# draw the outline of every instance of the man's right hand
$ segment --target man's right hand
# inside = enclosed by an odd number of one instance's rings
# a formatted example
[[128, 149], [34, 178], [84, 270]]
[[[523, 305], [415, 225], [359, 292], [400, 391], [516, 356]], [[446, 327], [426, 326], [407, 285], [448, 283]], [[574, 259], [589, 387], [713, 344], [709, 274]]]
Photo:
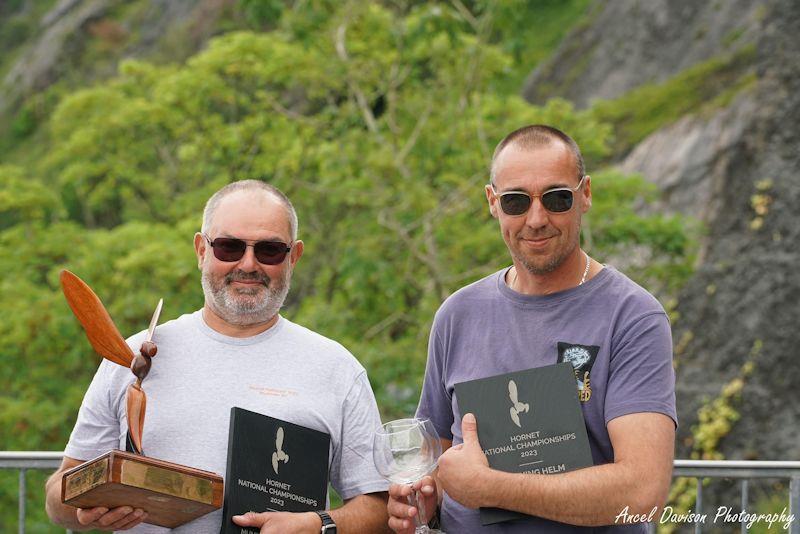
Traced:
[[107, 531], [131, 529], [147, 519], [147, 514], [144, 510], [128, 506], [122, 506], [113, 508], [99, 507], [80, 509], [64, 504], [61, 499], [63, 473], [85, 462], [65, 455], [58, 470], [50, 476], [46, 483], [46, 511], [52, 522], [69, 530], [80, 531], [95, 529]]
[[418, 491], [417, 498], [421, 500], [426, 515], [422, 519], [422, 523], [426, 524], [434, 514], [438, 505], [438, 501], [435, 480], [430, 476], [426, 476], [412, 485], [402, 484], [392, 484], [389, 489], [389, 497], [387, 507], [389, 518], [388, 524], [391, 529], [398, 534], [413, 534], [415, 530], [415, 519], [419, 509], [408, 504], [408, 498], [413, 491]]
[[138, 525], [147, 518], [147, 513], [141, 509], [135, 509], [129, 506], [123, 506], [110, 509], [103, 507], [90, 508], [84, 509], [78, 508], [76, 513], [78, 522], [83, 526], [89, 528], [110, 531], [127, 530]]

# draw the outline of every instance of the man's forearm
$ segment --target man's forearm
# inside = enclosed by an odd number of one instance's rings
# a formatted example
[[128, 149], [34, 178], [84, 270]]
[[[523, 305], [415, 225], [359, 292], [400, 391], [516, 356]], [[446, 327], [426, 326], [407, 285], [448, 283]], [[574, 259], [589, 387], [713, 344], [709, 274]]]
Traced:
[[668, 494], [671, 478], [674, 449], [674, 425], [671, 419], [661, 414], [636, 413], [611, 420], [608, 427], [615, 454], [614, 462], [560, 474], [550, 475], [510, 474], [491, 470], [487, 477], [498, 491], [488, 496], [490, 506], [498, 506], [570, 524], [590, 526], [613, 524], [617, 522], [633, 522], [632, 516], [650, 513], [655, 508], [663, 506]]
[[474, 415], [467, 413], [462, 420], [463, 443], [446, 451], [439, 459], [439, 478], [443, 487], [454, 500], [469, 508], [488, 507], [499, 507], [574, 525], [593, 526], [614, 524], [618, 517], [628, 523], [635, 521], [632, 516], [650, 513], [654, 507], [662, 506], [667, 497], [671, 478], [675, 428], [672, 418], [656, 413], [635, 413], [615, 418], [607, 424], [614, 453], [614, 462], [590, 467], [562, 474], [546, 475], [507, 473], [491, 469], [478, 440]]
[[337, 526], [337, 532], [341, 534], [358, 534], [391, 532], [388, 526], [388, 518], [386, 506], [388, 495], [384, 492], [356, 496], [348, 501], [342, 507], [329, 511]]
[[61, 471], [58, 471], [50, 477], [46, 483], [46, 511], [49, 517], [52, 522], [67, 529], [77, 531], [86, 529], [86, 527], [80, 524], [77, 519], [76, 508], [66, 505], [61, 502]]
[[627, 514], [649, 514], [653, 508], [662, 506], [666, 496], [663, 483], [641, 480], [636, 471], [622, 463], [602, 465], [556, 475], [515, 474], [492, 470], [484, 483], [488, 489], [483, 505], [513, 510], [569, 524], [585, 526], [596, 526], [614, 524], [620, 513], [628, 507]]

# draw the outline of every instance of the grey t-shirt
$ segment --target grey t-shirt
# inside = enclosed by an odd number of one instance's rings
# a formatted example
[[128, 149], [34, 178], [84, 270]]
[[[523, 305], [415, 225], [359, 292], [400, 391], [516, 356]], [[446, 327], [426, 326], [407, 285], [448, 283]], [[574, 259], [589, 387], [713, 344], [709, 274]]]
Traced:
[[[158, 326], [154, 336], [158, 349], [150, 373], [142, 383], [148, 399], [143, 436], [144, 455], [225, 475], [230, 411], [235, 406], [325, 432], [331, 436], [329, 473], [331, 484], [345, 500], [363, 494], [388, 490], [388, 484], [375, 470], [371, 453], [373, 432], [381, 425], [376, 402], [364, 369], [350, 353], [339, 344], [281, 317], [275, 325], [263, 333], [247, 338], [228, 337], [208, 328], [199, 311]], [[129, 369], [103, 360], [84, 398], [75, 427], [65, 450], [65, 455], [76, 459], [87, 460], [116, 448], [123, 448], [127, 429], [125, 391], [134, 378]], [[174, 530], [181, 533], [218, 533], [221, 522], [221, 511], [216, 511]], [[126, 532], [153, 533], [167, 531], [151, 525], [142, 525]], [[146, 333], [142, 332], [127, 340], [133, 350], [137, 351]]]
[[[613, 418], [637, 412], [664, 413], [676, 421], [671, 333], [668, 319], [661, 305], [650, 294], [612, 267], [606, 267], [584, 285], [546, 296], [532, 296], [516, 293], [505, 284], [506, 268], [464, 288], [449, 297], [437, 312], [430, 336], [428, 359], [423, 389], [417, 414], [431, 419], [441, 437], [453, 440], [454, 445], [462, 443], [461, 416], [454, 391], [454, 383], [568, 361], [578, 370], [583, 410], [594, 465], [613, 462], [614, 455], [606, 426]], [[443, 529], [447, 532], [482, 533], [644, 532], [643, 525], [582, 528], [536, 518], [517, 520], [486, 527], [481, 526], [478, 511], [465, 508], [445, 495], [442, 510]]]

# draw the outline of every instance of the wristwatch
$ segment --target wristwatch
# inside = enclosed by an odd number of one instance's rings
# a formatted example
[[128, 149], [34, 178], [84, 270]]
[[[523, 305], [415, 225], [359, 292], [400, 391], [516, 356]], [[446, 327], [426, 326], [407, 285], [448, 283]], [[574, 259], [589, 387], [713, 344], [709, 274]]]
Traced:
[[337, 532], [336, 524], [329, 514], [325, 511], [314, 511], [320, 517], [322, 521], [321, 534], [336, 534]]

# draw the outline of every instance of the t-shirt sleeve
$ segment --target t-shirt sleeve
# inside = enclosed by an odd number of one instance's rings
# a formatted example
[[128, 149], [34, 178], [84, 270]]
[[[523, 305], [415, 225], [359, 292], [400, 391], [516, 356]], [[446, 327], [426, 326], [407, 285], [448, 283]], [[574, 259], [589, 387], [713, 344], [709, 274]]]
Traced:
[[611, 356], [609, 377], [605, 405], [605, 424], [615, 418], [632, 413], [649, 412], [661, 413], [671, 417], [677, 426], [675, 399], [675, 375], [672, 360], [672, 342], [670, 326], [666, 313], [656, 312], [644, 316], [636, 320], [626, 329], [620, 332], [620, 338], [614, 341], [615, 348]]
[[372, 453], [373, 437], [381, 422], [374, 395], [365, 372], [360, 372], [345, 399], [343, 406], [340, 446], [335, 450], [331, 468], [331, 484], [344, 500], [364, 494], [387, 491], [390, 484], [376, 471]]
[[111, 373], [110, 365], [114, 365], [103, 359], [84, 397], [79, 411], [77, 420], [64, 452], [66, 456], [80, 460], [88, 460], [105, 453], [120, 446], [120, 425], [116, 411], [111, 401], [110, 379]]
[[428, 355], [423, 386], [416, 416], [419, 418], [428, 419], [432, 422], [441, 439], [453, 440], [452, 427], [454, 420], [451, 395], [447, 391], [443, 373], [446, 350], [442, 341], [441, 328], [441, 317], [437, 314], [432, 327], [428, 347]]

